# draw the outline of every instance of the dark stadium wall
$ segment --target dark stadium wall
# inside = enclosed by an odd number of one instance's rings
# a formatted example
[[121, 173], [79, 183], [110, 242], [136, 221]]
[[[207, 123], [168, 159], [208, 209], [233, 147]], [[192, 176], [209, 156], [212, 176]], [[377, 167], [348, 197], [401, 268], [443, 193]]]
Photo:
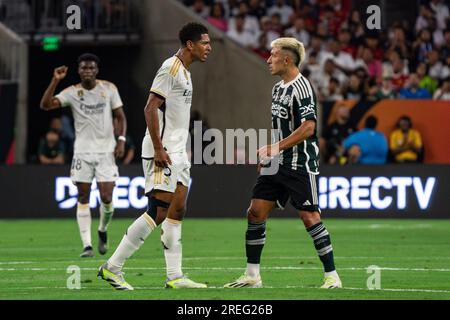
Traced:
[[1, 130], [0, 139], [0, 163], [5, 163], [9, 151], [14, 140], [14, 136], [16, 112], [18, 85], [15, 83], [8, 84], [6, 83], [0, 83], [0, 106], [2, 114], [0, 118], [0, 126]]
[[[448, 201], [448, 195], [450, 191], [450, 165], [388, 165], [386, 166], [323, 166], [318, 182], [319, 202], [324, 218], [391, 218], [450, 219], [450, 205]], [[6, 197], [2, 197], [2, 208], [0, 212], [0, 218], [75, 218], [76, 199], [77, 191], [70, 179], [68, 166], [0, 166], [0, 189]], [[250, 201], [252, 188], [257, 176], [256, 167], [245, 165], [217, 165], [207, 166], [197, 165], [192, 167], [187, 212], [188, 217], [210, 218], [227, 217], [244, 219]], [[137, 165], [119, 167], [120, 177], [116, 183], [113, 199], [116, 210], [115, 217], [136, 217], [146, 210], [147, 199], [144, 195], [145, 180], [142, 176], [142, 167]], [[98, 218], [98, 190], [94, 184], [90, 199], [93, 216]], [[276, 210], [272, 213], [272, 217], [297, 217], [296, 211], [289, 205], [284, 211]]]
[[83, 53], [90, 52], [98, 55], [101, 60], [99, 78], [111, 81], [117, 85], [124, 104], [124, 109], [129, 123], [128, 130], [134, 139], [140, 155], [140, 142], [145, 131], [145, 122], [143, 118], [143, 110], [147, 96], [147, 92], [141, 92], [131, 73], [137, 56], [140, 49], [139, 45], [125, 43], [118, 45], [67, 45], [63, 43], [59, 51], [43, 51], [42, 47], [38, 45], [30, 46], [29, 73], [29, 85], [28, 124], [28, 147], [27, 152], [28, 162], [33, 162], [37, 150], [40, 137], [46, 132], [49, 122], [53, 117], [58, 116], [63, 112], [71, 113], [64, 109], [47, 112], [40, 110], [39, 102], [50, 81], [53, 74], [53, 69], [64, 64], [69, 67], [68, 76], [61, 82], [56, 91], [57, 94], [66, 87], [79, 82], [76, 59]]

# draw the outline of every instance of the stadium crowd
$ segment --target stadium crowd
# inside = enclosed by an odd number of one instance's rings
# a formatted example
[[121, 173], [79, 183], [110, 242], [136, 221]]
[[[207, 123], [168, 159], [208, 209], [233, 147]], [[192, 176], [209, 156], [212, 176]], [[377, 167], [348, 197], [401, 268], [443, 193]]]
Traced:
[[[305, 44], [307, 58], [301, 68], [303, 74], [309, 78], [321, 102], [333, 102], [342, 100], [377, 101], [384, 99], [421, 99], [450, 100], [450, 18], [448, 2], [441, 0], [420, 0], [419, 14], [412, 25], [406, 21], [396, 21], [386, 30], [367, 30], [361, 12], [351, 7], [353, 0], [184, 0], [184, 4], [223, 32], [240, 45], [251, 50], [266, 60], [270, 55], [270, 42], [281, 36], [294, 37]], [[325, 126], [322, 133], [321, 148], [324, 161], [331, 164], [343, 164], [352, 163], [375, 164], [390, 162], [420, 162], [423, 158], [423, 147], [420, 133], [412, 128], [411, 119], [407, 116], [400, 118], [391, 136], [387, 137], [376, 131], [377, 119], [371, 117], [366, 121], [365, 128], [357, 133], [355, 126], [349, 123], [349, 109], [339, 105], [336, 122]]]
[[352, 9], [352, 0], [249, 0], [245, 1], [231, 0], [183, 0], [186, 5], [242, 46], [254, 51], [264, 59], [269, 58], [271, 41], [281, 36], [290, 36], [296, 38], [305, 44], [307, 55], [302, 70], [313, 83], [321, 101], [334, 101], [342, 99], [359, 99], [375, 100], [389, 98], [450, 100], [450, 25], [449, 6], [441, 0], [422, 1], [419, 14], [413, 27], [405, 21], [397, 21], [387, 30], [367, 30], [360, 11]]

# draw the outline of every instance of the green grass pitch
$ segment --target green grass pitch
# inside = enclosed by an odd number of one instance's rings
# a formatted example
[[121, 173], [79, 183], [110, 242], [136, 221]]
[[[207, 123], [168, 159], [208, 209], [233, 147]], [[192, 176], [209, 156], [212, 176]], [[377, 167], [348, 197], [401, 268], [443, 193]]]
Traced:
[[[143, 246], [125, 265], [126, 280], [137, 289], [131, 292], [114, 291], [110, 285], [96, 277], [97, 269], [116, 247], [132, 219], [114, 219], [109, 229], [110, 249], [106, 256], [97, 255], [90, 259], [78, 258], [81, 247], [76, 221], [68, 219], [40, 220], [0, 220], [0, 299], [178, 299], [182, 300], [215, 299], [239, 300], [244, 299], [408, 299], [450, 299], [450, 220], [351, 220], [323, 219], [332, 237], [337, 269], [342, 279], [344, 288], [336, 290], [320, 290], [323, 274], [322, 267], [311, 242], [299, 219], [273, 219], [268, 220], [267, 239], [262, 259], [262, 275], [265, 289], [222, 289], [223, 284], [241, 275], [245, 266], [244, 236], [247, 222], [243, 219], [200, 219], [186, 218], [183, 227], [184, 271], [194, 280], [208, 283], [209, 289], [172, 290], [163, 288], [165, 279], [164, 259], [158, 230], [151, 235]], [[375, 265], [381, 268], [381, 290], [367, 290], [367, 267]], [[69, 274], [66, 269], [72, 265], [79, 266], [81, 271], [81, 290], [69, 290], [66, 285]], [[92, 225], [94, 246], [97, 242], [96, 231], [98, 220], [94, 220]]]

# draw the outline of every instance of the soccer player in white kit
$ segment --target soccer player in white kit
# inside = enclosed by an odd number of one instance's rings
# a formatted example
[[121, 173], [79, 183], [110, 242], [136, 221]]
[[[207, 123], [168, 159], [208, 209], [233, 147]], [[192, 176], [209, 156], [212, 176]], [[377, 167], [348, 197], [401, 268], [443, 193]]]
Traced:
[[166, 60], [158, 71], [151, 88], [149, 97], [144, 112], [147, 125], [147, 131], [143, 140], [142, 149], [143, 166], [146, 182], [145, 191], [148, 198], [148, 210], [131, 224], [118, 247], [110, 259], [99, 268], [98, 277], [107, 281], [117, 290], [133, 290], [132, 286], [125, 281], [122, 271], [123, 265], [128, 258], [141, 247], [145, 240], [156, 227], [161, 224], [161, 239], [164, 249], [167, 275], [166, 288], [206, 288], [205, 284], [195, 282], [187, 278], [182, 271], [181, 223], [184, 215], [190, 177], [190, 165], [187, 154], [186, 148], [189, 131], [189, 121], [193, 87], [189, 68], [192, 63], [198, 61], [205, 62], [211, 50], [210, 41], [207, 28], [197, 23], [187, 23], [178, 34], [182, 46], [175, 55]]
[[[68, 87], [54, 97], [54, 93], [60, 81], [66, 77], [68, 69], [65, 65], [55, 69], [51, 82], [41, 100], [41, 108], [46, 111], [63, 107], [70, 107], [73, 113], [76, 136], [71, 171], [71, 178], [78, 190], [77, 218], [83, 247], [82, 257], [94, 257], [91, 239], [91, 216], [89, 204], [89, 199], [92, 180], [95, 176], [99, 188], [101, 201], [100, 208], [100, 221], [98, 231], [98, 251], [103, 255], [107, 250], [107, 228], [114, 211], [112, 200], [113, 189], [118, 175], [118, 170], [114, 157], [123, 157], [127, 124], [122, 102], [117, 87], [111, 82], [96, 79], [98, 72], [99, 58], [93, 54], [85, 53], [78, 58], [78, 72], [82, 83]], [[120, 133], [117, 144], [113, 130], [113, 117], [117, 119]]]

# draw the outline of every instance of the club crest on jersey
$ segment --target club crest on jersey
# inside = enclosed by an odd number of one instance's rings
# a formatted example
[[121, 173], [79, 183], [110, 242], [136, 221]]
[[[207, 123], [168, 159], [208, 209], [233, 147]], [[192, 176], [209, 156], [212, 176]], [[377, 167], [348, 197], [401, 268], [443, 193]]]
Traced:
[[78, 89], [77, 94], [80, 99], [80, 100], [84, 101], [84, 92], [83, 90], [79, 90]]
[[291, 97], [290, 95], [286, 95], [282, 100], [282, 103], [286, 105], [290, 103]]
[[284, 107], [278, 104], [272, 104], [272, 115], [284, 119], [288, 119], [288, 113], [287, 108]]

